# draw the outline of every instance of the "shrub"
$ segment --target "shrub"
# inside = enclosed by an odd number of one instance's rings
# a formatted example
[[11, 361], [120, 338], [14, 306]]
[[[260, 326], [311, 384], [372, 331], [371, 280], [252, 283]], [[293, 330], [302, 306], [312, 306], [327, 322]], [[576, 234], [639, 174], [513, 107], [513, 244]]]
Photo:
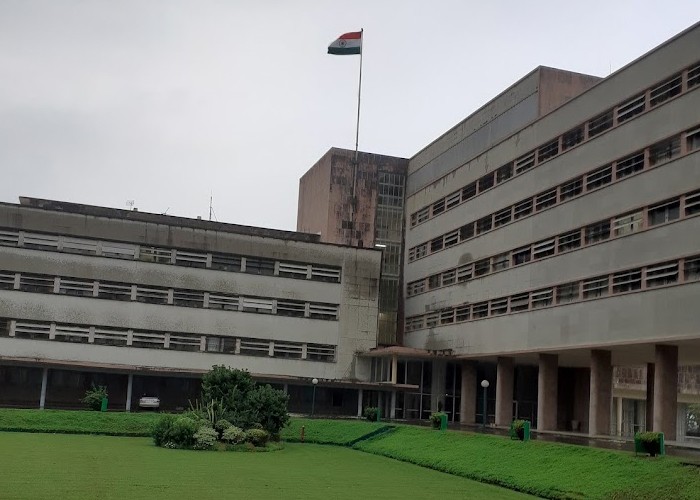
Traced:
[[525, 420], [514, 420], [512, 423], [512, 428], [515, 435], [520, 441], [524, 440], [525, 425], [527, 421]]
[[429, 419], [433, 428], [436, 429], [440, 429], [441, 425], [441, 417], [447, 414], [443, 412], [436, 412], [431, 414]]
[[363, 416], [369, 421], [374, 422], [378, 420], [379, 416], [379, 408], [375, 407], [366, 407], [363, 412]]
[[260, 429], [251, 429], [245, 432], [245, 441], [257, 447], [263, 447], [268, 441], [270, 436], [268, 432], [264, 430]]
[[218, 437], [217, 431], [207, 426], [201, 426], [193, 436], [194, 441], [193, 448], [197, 450], [208, 450], [212, 449], [215, 445]]
[[195, 443], [194, 435], [201, 426], [195, 421], [189, 418], [182, 416], [175, 418], [172, 426], [170, 440], [180, 446], [185, 448], [190, 447]]
[[239, 428], [240, 427], [231, 426], [223, 431], [221, 440], [225, 442], [231, 444], [239, 444], [243, 443], [246, 439], [246, 432]]
[[660, 453], [661, 449], [661, 437], [662, 433], [656, 432], [643, 432], [635, 434], [635, 440], [639, 441], [643, 450], [651, 456], [653, 457]]
[[190, 400], [190, 409], [187, 413], [188, 416], [194, 420], [201, 421], [206, 425], [214, 429], [216, 424], [219, 420], [223, 420], [228, 410], [224, 404], [222, 399], [218, 400], [196, 400], [194, 406]]
[[220, 439], [224, 431], [232, 426], [232, 425], [228, 420], [222, 419], [218, 421], [217, 421], [214, 427]]
[[80, 401], [87, 406], [90, 410], [98, 411], [101, 409], [102, 399], [107, 398], [108, 394], [106, 386], [95, 386], [93, 383], [92, 387], [85, 392], [85, 396]]
[[289, 396], [282, 391], [274, 389], [269, 385], [255, 387], [247, 396], [245, 400], [245, 406], [248, 410], [251, 422], [251, 427], [259, 426], [271, 434], [278, 434], [288, 423], [290, 419], [287, 409]]
[[172, 443], [172, 431], [174, 422], [177, 418], [173, 415], [164, 415], [155, 424], [152, 435], [155, 446], [164, 446], [168, 443]]
[[202, 379], [202, 401], [217, 401], [226, 409], [226, 413], [223, 417], [235, 425], [247, 427], [254, 422], [243, 422], [248, 418], [246, 404], [247, 395], [255, 388], [255, 382], [248, 371], [233, 369], [218, 365], [213, 367], [211, 371], [204, 375]]

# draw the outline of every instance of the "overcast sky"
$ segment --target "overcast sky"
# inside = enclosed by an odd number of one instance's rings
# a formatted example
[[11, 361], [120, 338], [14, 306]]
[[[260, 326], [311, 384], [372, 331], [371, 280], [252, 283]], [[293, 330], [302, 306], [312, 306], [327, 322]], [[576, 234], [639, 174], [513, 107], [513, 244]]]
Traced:
[[359, 56], [327, 56], [327, 45], [343, 32], [365, 29], [360, 150], [409, 157], [539, 64], [601, 76], [607, 75], [699, 20], [698, 1], [591, 0], [578, 2], [501, 0], [485, 1], [397, 1], [355, 0], [351, 2], [280, 0], [174, 1], [0, 0], [0, 201], [16, 203], [21, 195], [125, 208], [129, 199], [142, 211], [208, 218], [210, 192], [218, 221], [294, 230], [299, 177], [332, 146], [354, 149]]

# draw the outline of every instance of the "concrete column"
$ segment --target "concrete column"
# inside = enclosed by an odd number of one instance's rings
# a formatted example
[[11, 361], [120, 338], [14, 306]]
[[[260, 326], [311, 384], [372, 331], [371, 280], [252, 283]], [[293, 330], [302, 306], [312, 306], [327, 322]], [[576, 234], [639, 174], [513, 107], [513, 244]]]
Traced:
[[495, 422], [496, 426], [509, 427], [513, 419], [513, 404], [514, 382], [514, 365], [513, 358], [505, 357], [498, 357], [497, 364], [496, 395]]
[[590, 390], [589, 417], [589, 435], [609, 435], [611, 430], [611, 423], [612, 377], [611, 352], [604, 350], [591, 350]]
[[645, 420], [645, 431], [652, 431], [653, 427], [654, 403], [654, 389], [655, 367], [654, 363], [647, 363], [646, 382], [646, 397]]
[[39, 408], [44, 410], [45, 406], [46, 397], [48, 378], [48, 368], [43, 368], [42, 379], [40, 398]]
[[396, 417], [396, 411], [395, 413], [396, 407], [396, 391], [392, 391], [391, 393], [390, 404], [390, 411], [389, 418], [391, 419], [395, 419]]
[[678, 347], [670, 345], [656, 345], [655, 360], [653, 426], [654, 432], [663, 432], [666, 440], [672, 441], [676, 439], [677, 392], [678, 386]]
[[431, 412], [437, 412], [438, 410], [439, 402], [444, 411], [445, 395], [446, 360], [436, 360], [432, 362], [431, 398]]
[[538, 421], [537, 430], [556, 430], [557, 425], [558, 365], [558, 355], [548, 354], [539, 354], [539, 361], [538, 386], [538, 394], [537, 417]]
[[476, 406], [477, 400], [476, 365], [472, 362], [463, 362], [461, 366], [461, 383], [460, 406], [460, 424], [475, 424], [476, 414]]
[[623, 398], [619, 396], [616, 400], [616, 436], [622, 436], [622, 431], [623, 425], [622, 421], [623, 415]]
[[128, 374], [127, 386], [126, 403], [126, 411], [129, 412], [131, 411], [132, 389], [133, 389], [133, 374]]
[[357, 415], [358, 417], [362, 417], [363, 405], [363, 389], [358, 389], [358, 398]]
[[396, 383], [397, 385], [398, 369], [398, 358], [395, 354], [393, 357], [392, 355], [391, 372], [391, 383], [395, 385]]

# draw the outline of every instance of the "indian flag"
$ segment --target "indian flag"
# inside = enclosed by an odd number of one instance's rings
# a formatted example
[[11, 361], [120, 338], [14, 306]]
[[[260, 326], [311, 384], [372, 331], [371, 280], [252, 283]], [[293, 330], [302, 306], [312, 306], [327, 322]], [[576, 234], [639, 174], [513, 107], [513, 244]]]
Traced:
[[339, 55], [344, 55], [361, 54], [362, 42], [362, 31], [356, 32], [345, 33], [329, 45], [328, 50], [328, 54]]

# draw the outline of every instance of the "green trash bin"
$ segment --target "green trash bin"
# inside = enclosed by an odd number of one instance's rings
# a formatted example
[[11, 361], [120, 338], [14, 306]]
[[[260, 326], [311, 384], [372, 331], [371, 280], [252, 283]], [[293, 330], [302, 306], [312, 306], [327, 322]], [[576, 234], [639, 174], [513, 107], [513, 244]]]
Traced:
[[441, 414], [440, 417], [440, 430], [443, 431], [447, 430], [448, 419], [446, 414]]
[[107, 412], [108, 400], [107, 398], [102, 398], [100, 411], [103, 412]]

